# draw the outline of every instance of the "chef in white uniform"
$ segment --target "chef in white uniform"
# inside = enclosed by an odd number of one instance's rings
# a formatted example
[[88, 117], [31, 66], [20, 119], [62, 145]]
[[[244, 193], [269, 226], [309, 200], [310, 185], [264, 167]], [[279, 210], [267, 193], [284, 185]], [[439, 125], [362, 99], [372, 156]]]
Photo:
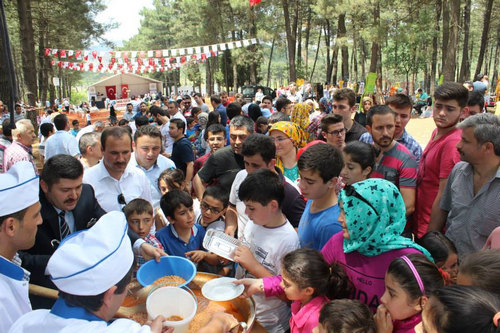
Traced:
[[8, 172], [0, 174], [0, 332], [7, 332], [13, 323], [20, 317], [31, 310], [31, 305], [28, 297], [29, 277], [30, 273], [21, 267], [21, 261], [16, 251], [31, 248], [34, 244], [38, 225], [43, 222], [40, 213], [39, 192], [39, 177], [34, 173], [33, 165], [29, 162], [24, 161], [16, 163]]
[[154, 320], [152, 324], [143, 326], [129, 319], [120, 319], [110, 322], [119, 308], [127, 294], [127, 285], [131, 279], [133, 270], [134, 256], [130, 240], [127, 234], [128, 227], [126, 219], [122, 212], [113, 211], [101, 217], [99, 221], [90, 229], [74, 233], [63, 240], [48, 262], [46, 271], [59, 291], [59, 298], [54, 305], [51, 310], [36, 310], [21, 317], [11, 328], [9, 332], [35, 332], [39, 333], [48, 332], [162, 332], [162, 323], [164, 318], [160, 316]]

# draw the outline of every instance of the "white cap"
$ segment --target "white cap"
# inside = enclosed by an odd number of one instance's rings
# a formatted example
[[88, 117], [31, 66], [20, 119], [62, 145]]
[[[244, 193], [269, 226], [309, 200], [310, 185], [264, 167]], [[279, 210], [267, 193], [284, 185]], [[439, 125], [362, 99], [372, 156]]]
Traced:
[[51, 257], [47, 266], [47, 272], [58, 289], [69, 294], [83, 296], [94, 296], [102, 293], [118, 283], [127, 273], [131, 268], [134, 258], [131, 243], [127, 234], [128, 228], [125, 216], [122, 212], [114, 211], [103, 215], [92, 228], [72, 234], [65, 238]]
[[16, 162], [7, 172], [0, 174], [0, 216], [4, 216], [18, 212], [34, 204], [39, 201], [39, 178], [36, 174], [32, 163], [25, 161]]

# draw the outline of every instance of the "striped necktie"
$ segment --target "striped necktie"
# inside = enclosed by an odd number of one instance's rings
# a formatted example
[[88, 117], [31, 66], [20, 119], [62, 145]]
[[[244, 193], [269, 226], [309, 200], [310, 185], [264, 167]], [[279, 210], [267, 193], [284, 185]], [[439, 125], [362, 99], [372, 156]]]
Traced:
[[59, 213], [59, 222], [60, 236], [61, 241], [67, 236], [71, 233], [70, 229], [68, 225], [65, 220], [65, 214], [66, 212], [64, 210]]

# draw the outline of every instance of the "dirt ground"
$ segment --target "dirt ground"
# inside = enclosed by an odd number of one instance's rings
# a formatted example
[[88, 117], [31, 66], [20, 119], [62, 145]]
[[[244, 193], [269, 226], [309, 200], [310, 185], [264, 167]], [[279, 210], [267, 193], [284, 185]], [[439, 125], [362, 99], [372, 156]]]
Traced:
[[418, 118], [412, 118], [408, 123], [406, 127], [407, 132], [413, 136], [421, 146], [424, 150], [429, 140], [433, 131], [435, 128], [435, 124], [432, 118], [426, 118], [422, 119]]

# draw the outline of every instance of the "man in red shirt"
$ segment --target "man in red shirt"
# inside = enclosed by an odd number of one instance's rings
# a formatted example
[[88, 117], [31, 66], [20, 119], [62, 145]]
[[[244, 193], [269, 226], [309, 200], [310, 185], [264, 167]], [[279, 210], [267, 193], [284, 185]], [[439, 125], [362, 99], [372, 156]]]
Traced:
[[431, 221], [438, 217], [440, 200], [447, 183], [449, 175], [455, 164], [460, 161], [460, 157], [455, 145], [460, 141], [461, 130], [456, 127], [459, 121], [460, 115], [467, 103], [469, 94], [467, 89], [458, 83], [452, 82], [447, 82], [436, 88], [434, 95], [435, 101], [433, 105], [433, 117], [436, 127], [432, 134], [431, 138], [424, 151], [419, 164], [417, 182], [417, 190], [416, 207], [413, 218], [413, 233], [418, 237], [422, 237], [427, 231], [428, 226]]

